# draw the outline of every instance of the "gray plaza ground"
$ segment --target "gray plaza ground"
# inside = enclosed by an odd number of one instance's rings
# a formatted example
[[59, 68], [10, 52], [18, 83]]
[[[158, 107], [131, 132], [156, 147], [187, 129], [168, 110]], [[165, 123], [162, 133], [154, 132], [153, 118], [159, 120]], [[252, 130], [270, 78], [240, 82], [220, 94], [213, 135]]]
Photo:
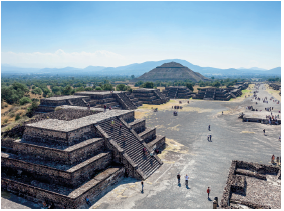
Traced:
[[[221, 199], [226, 182], [230, 165], [232, 160], [240, 160], [271, 165], [270, 160], [273, 153], [276, 157], [281, 155], [281, 143], [278, 139], [281, 133], [281, 125], [267, 125], [251, 122], [243, 122], [238, 117], [241, 112], [247, 113], [246, 106], [252, 105], [266, 115], [271, 113], [264, 111], [264, 107], [274, 107], [273, 113], [280, 110], [281, 105], [269, 100], [271, 96], [261, 85], [258, 95], [261, 98], [268, 97], [269, 104], [260, 102], [256, 105], [255, 100], [251, 101], [252, 97], [247, 97], [242, 101], [238, 100], [225, 102], [217, 101], [190, 100], [189, 104], [182, 100], [183, 109], [178, 110], [178, 116], [173, 116], [173, 109], [169, 108], [149, 113], [146, 117], [147, 127], [157, 127], [157, 134], [166, 136], [167, 140], [167, 147], [160, 156], [164, 163], [157, 171], [144, 182], [144, 191], [142, 194], [140, 181], [130, 178], [125, 178], [117, 184], [95, 203], [90, 207], [99, 209], [132, 208], [144, 209], [148, 208], [153, 209], [157, 208], [162, 209], [192, 209], [196, 208], [211, 209], [214, 197]], [[1, 208], [14, 208], [13, 203], [20, 203], [21, 198], [6, 193], [9, 197], [2, 195]], [[189, 177], [189, 185], [187, 189], [184, 182], [184, 177], [187, 173]], [[181, 173], [181, 186], [178, 186], [176, 175]], [[30, 203], [24, 203], [26, 207], [36, 208], [37, 205]], [[208, 200], [206, 191], [208, 186], [212, 189]], [[212, 141], [207, 141], [207, 135], [212, 135]], [[208, 131], [208, 125], [211, 125], [211, 131]], [[263, 129], [267, 130], [264, 136]], [[10, 206], [6, 205], [11, 202]]]

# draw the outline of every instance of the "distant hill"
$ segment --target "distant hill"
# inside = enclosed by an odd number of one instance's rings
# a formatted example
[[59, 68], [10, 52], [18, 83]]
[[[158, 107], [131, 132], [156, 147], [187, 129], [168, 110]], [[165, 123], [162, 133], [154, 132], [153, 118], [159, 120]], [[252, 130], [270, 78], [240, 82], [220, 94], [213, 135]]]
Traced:
[[175, 62], [168, 62], [170, 63], [165, 63], [160, 66], [158, 66], [152, 70], [135, 79], [136, 81], [140, 80], [145, 81], [158, 81], [156, 80], [165, 81], [183, 80], [187, 79], [194, 82], [203, 81], [208, 81], [209, 79], [203, 76], [199, 73], [197, 73], [193, 71], [187, 67]]
[[138, 77], [151, 70], [165, 63], [174, 62], [178, 63], [188, 68], [205, 76], [210, 77], [215, 76], [228, 77], [251, 76], [255, 77], [256, 76], [266, 75], [267, 76], [281, 76], [281, 67], [277, 67], [270, 70], [266, 70], [258, 67], [253, 67], [248, 69], [242, 68], [237, 69], [233, 68], [225, 69], [210, 67], [202, 67], [191, 63], [185, 60], [175, 59], [165, 59], [167, 60], [155, 61], [149, 61], [142, 63], [136, 63], [124, 66], [116, 67], [90, 66], [83, 68], [66, 67], [64, 68], [26, 68], [14, 67], [10, 65], [1, 64], [1, 74], [30, 74], [65, 75], [72, 76], [81, 75], [104, 76], [102, 75], [110, 76], [129, 75], [134, 75]]

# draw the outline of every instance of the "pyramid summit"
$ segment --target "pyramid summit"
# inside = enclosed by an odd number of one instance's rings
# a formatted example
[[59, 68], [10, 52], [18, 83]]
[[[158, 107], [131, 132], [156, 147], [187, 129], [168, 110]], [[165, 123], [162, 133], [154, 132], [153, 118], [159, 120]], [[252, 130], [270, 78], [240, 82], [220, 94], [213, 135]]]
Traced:
[[203, 81], [205, 81], [210, 80], [199, 73], [193, 71], [187, 67], [180, 64], [181, 63], [173, 62], [168, 62], [170, 63], [165, 63], [160, 66], [159, 66], [137, 78], [136, 80], [149, 81], [155, 81], [159, 80], [162, 81], [166, 81], [183, 80], [188, 79], [194, 82]]

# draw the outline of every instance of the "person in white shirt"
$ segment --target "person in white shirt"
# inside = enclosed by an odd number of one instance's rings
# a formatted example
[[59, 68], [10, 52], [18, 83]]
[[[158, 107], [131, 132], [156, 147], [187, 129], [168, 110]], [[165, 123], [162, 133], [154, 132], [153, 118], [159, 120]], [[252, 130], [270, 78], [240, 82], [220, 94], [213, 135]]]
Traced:
[[189, 178], [187, 174], [186, 174], [185, 179], [185, 183], [187, 187], [188, 185], [188, 180]]

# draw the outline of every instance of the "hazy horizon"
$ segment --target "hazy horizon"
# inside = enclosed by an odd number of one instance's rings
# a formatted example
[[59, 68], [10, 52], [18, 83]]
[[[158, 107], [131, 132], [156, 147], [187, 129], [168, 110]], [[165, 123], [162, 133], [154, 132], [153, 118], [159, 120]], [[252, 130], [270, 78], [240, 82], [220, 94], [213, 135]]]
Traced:
[[238, 69], [256, 67], [269, 70], [281, 66], [281, 2], [166, 2], [35, 2], [8, 2], [1, 2], [2, 23], [1, 33], [1, 55], [2, 63], [17, 67], [42, 68], [60, 68], [67, 67], [84, 68], [88, 66], [96, 66], [113, 67], [124, 66], [135, 63], [142, 63], [148, 61], [157, 61], [176, 58], [181, 59], [202, 67], [211, 67], [223, 69], [233, 68]]

